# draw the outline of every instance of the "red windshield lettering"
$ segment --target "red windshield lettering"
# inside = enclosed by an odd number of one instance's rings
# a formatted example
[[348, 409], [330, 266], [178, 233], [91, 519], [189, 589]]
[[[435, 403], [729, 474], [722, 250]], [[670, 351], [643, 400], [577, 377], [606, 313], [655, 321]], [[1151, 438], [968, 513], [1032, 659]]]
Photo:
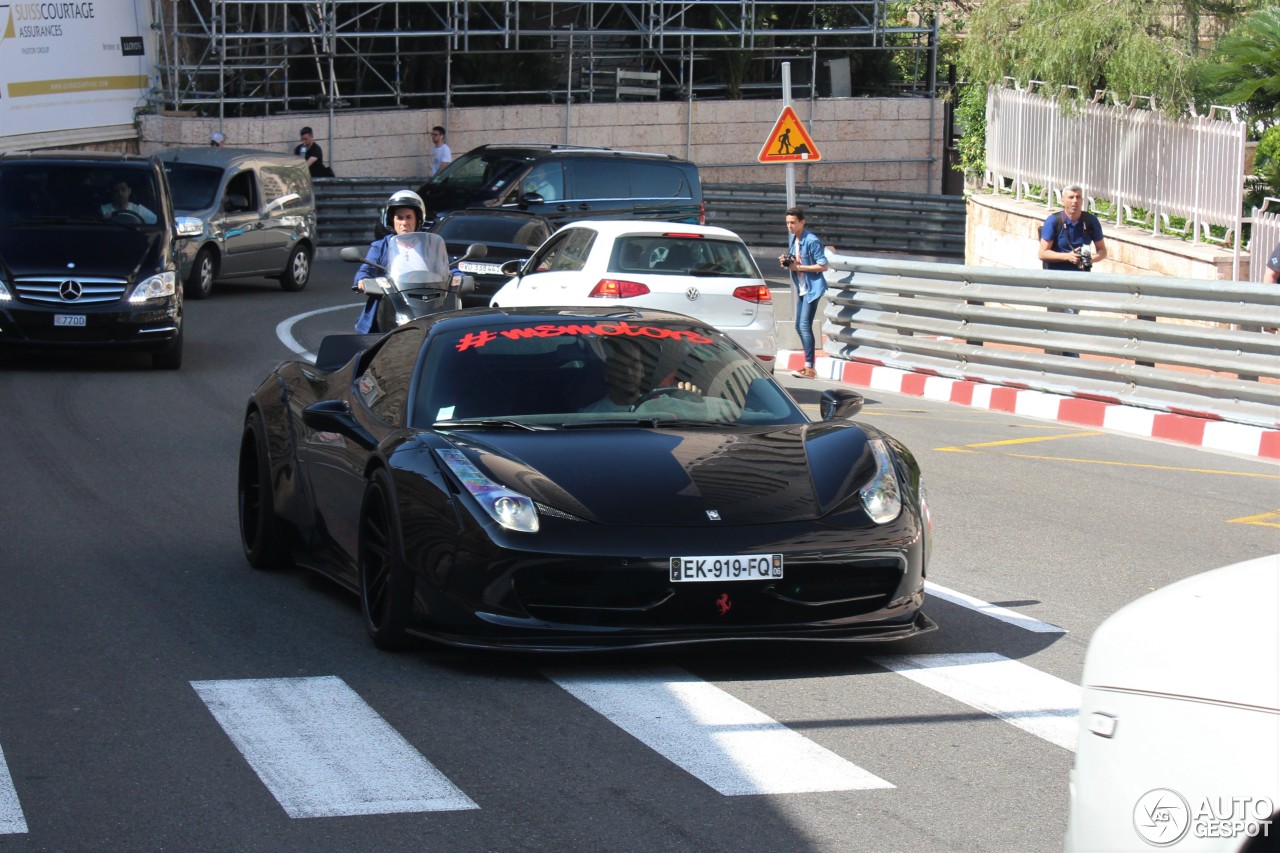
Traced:
[[620, 336], [680, 340], [695, 344], [712, 344], [714, 339], [690, 330], [650, 326], [635, 326], [624, 321], [615, 323], [611, 322], [594, 325], [566, 325], [562, 326], [548, 325], [504, 329], [499, 332], [486, 330], [464, 334], [456, 346], [458, 351], [481, 347], [500, 336], [512, 340], [566, 336], [597, 337], [613, 337]]

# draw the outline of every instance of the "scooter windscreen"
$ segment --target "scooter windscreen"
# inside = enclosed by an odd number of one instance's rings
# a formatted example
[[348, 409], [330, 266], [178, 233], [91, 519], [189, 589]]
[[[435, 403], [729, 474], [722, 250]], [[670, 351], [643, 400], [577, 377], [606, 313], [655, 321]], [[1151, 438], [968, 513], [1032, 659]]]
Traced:
[[451, 273], [446, 245], [439, 235], [422, 232], [394, 236], [388, 247], [388, 258], [387, 277], [391, 279], [394, 288], [401, 291], [428, 288], [447, 288], [451, 278]]

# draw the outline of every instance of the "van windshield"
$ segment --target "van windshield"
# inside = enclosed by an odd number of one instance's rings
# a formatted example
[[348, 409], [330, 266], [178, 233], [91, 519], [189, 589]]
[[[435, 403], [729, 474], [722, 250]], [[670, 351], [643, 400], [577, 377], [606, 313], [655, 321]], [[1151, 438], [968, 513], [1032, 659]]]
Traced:
[[424, 189], [439, 189], [448, 188], [452, 190], [499, 192], [506, 188], [528, 168], [528, 161], [509, 155], [490, 152], [469, 152], [451, 163], [426, 183]]
[[11, 224], [76, 221], [99, 222], [136, 227], [156, 226], [163, 211], [154, 173], [149, 166], [141, 168], [104, 163], [34, 162], [17, 161], [0, 165], [0, 223]]
[[166, 162], [164, 164], [174, 199], [174, 207], [179, 210], [200, 210], [208, 208], [213, 205], [223, 172], [221, 168], [178, 162]]

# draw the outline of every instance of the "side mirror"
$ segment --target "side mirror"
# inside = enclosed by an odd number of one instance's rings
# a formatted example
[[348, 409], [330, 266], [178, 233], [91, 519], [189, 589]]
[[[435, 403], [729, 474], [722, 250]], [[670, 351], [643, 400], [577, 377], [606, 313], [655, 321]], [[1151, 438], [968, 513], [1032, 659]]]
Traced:
[[458, 261], [481, 259], [487, 256], [487, 246], [479, 243], [471, 243], [468, 247], [464, 255]]
[[501, 265], [500, 270], [501, 274], [508, 276], [518, 276], [526, 260], [510, 260]]
[[845, 389], [827, 389], [822, 392], [820, 399], [820, 415], [823, 420], [827, 420], [852, 417], [862, 410], [864, 403], [864, 398], [861, 394]]
[[371, 436], [354, 418], [347, 403], [341, 400], [327, 400], [312, 404], [303, 410], [302, 417], [304, 424], [315, 431], [337, 433], [352, 439], [366, 447], [374, 447], [376, 443]]
[[342, 260], [346, 261], [359, 263], [363, 262], [365, 256], [364, 251], [358, 247], [347, 246], [341, 249], [339, 255]]
[[196, 217], [181, 216], [176, 218], [176, 233], [178, 237], [197, 237], [201, 235], [204, 229], [202, 221]]

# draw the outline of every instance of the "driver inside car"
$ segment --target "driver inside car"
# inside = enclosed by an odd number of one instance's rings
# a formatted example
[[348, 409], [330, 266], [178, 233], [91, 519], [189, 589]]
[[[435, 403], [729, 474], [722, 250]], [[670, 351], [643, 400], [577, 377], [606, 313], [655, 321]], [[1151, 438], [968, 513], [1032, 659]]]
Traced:
[[639, 406], [667, 394], [681, 393], [686, 396], [693, 395], [700, 398], [703, 394], [699, 387], [686, 381], [653, 389], [645, 379], [647, 371], [642, 344], [632, 338], [605, 338], [603, 342], [606, 353], [604, 375], [606, 390], [601, 398], [582, 407], [579, 411], [587, 413], [635, 412]]
[[111, 185], [111, 200], [101, 207], [102, 217], [107, 218], [118, 217], [126, 221], [136, 217], [146, 224], [153, 224], [157, 222], [157, 215], [144, 206], [131, 201], [132, 189], [131, 185], [125, 180], [118, 180]]

